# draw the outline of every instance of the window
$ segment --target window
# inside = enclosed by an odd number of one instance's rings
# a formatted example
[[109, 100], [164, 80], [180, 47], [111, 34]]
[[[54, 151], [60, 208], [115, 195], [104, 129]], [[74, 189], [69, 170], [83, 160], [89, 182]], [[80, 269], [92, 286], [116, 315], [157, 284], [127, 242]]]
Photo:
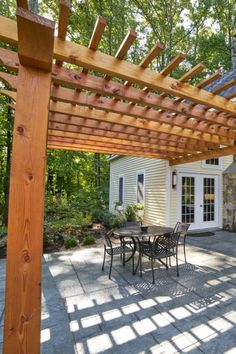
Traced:
[[137, 203], [145, 204], [144, 203], [144, 173], [138, 173], [137, 176]]
[[219, 166], [219, 158], [211, 158], [213, 159], [209, 159], [205, 161], [205, 164], [208, 165], [212, 165]]
[[125, 177], [121, 176], [119, 178], [119, 186], [118, 197], [119, 197], [118, 199], [119, 203], [123, 204], [124, 192], [124, 178]]

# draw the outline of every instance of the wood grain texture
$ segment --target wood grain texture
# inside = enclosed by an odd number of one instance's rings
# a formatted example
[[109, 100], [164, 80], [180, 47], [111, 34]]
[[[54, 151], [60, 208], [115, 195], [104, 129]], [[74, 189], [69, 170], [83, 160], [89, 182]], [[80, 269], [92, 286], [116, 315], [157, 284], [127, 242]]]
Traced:
[[106, 112], [101, 110], [95, 109], [91, 109], [83, 106], [77, 105], [73, 106], [70, 104], [58, 101], [54, 102], [52, 101], [50, 105], [50, 112], [60, 113], [68, 115], [76, 116], [114, 123], [119, 123], [126, 126], [132, 126], [137, 128], [141, 128], [155, 131], [194, 139], [218, 144], [220, 143], [228, 145], [233, 145], [233, 140], [231, 139], [221, 137], [207, 133], [204, 133], [171, 125], [171, 124], [160, 123], [146, 119], [137, 119], [133, 117], [126, 115], [122, 115], [115, 113]]
[[[14, 353], [35, 354], [40, 353], [39, 345], [40, 341], [41, 278], [42, 235], [43, 227], [44, 199], [44, 186], [46, 155], [46, 148], [48, 105], [50, 90], [51, 77], [50, 73], [42, 73], [35, 69], [20, 67], [19, 76], [19, 84], [13, 139], [13, 146], [10, 189], [8, 241], [7, 254], [7, 276], [4, 339], [4, 354]], [[27, 96], [27, 105], [24, 103]]]
[[90, 128], [79, 127], [68, 125], [67, 124], [66, 128], [64, 124], [56, 123], [50, 123], [48, 132], [50, 136], [54, 130], [53, 135], [64, 137], [69, 137], [88, 141], [113, 143], [113, 144], [130, 146], [131, 147], [137, 147], [145, 149], [145, 148], [157, 150], [161, 150], [173, 152], [183, 153], [192, 153], [195, 151], [189, 149], [185, 149], [163, 145], [155, 143], [145, 142], [141, 142], [136, 139], [132, 139], [128, 138], [120, 137], [115, 134], [106, 134], [105, 132]]
[[179, 53], [160, 73], [165, 76], [168, 75], [179, 66], [179, 64], [185, 60], [186, 56], [184, 53]]
[[[63, 143], [65, 143], [65, 145], [69, 145], [67, 141], [70, 139], [71, 140], [70, 145], [74, 145], [74, 148], [76, 145], [83, 146], [91, 146], [92, 148], [97, 147], [101, 147], [110, 149], [114, 149], [122, 151], [127, 151], [131, 153], [133, 152], [137, 152], [141, 154], [144, 153], [156, 154], [165, 155], [171, 157], [175, 157], [176, 153], [167, 150], [161, 149], [160, 150], [158, 145], [155, 149], [143, 148], [136, 146], [122, 144], [118, 144], [114, 141], [111, 140], [107, 141], [99, 141], [91, 139], [85, 139], [78, 137], [71, 137], [70, 135], [66, 136], [62, 136], [56, 131], [51, 131], [49, 132], [48, 141], [55, 141]], [[184, 156], [188, 154], [184, 154], [180, 153], [177, 155]]]
[[[107, 107], [104, 103], [109, 99], [103, 99], [87, 95], [83, 93], [77, 93], [72, 91], [72, 96], [70, 94], [71, 90], [62, 88], [53, 88], [52, 91], [57, 92], [51, 95], [53, 99], [58, 98], [56, 102], [52, 101], [50, 107], [50, 111], [53, 112], [94, 119], [108, 121], [114, 123], [133, 126], [153, 130], [158, 129], [157, 131], [184, 137], [195, 139], [199, 139], [206, 142], [210, 142], [218, 144], [232, 145], [234, 144], [233, 140], [236, 136], [234, 131], [227, 132], [222, 128], [215, 126], [208, 127], [204, 122], [199, 123], [192, 120], [188, 123], [184, 117], [179, 121], [174, 117], [172, 122], [171, 117], [149, 109], [145, 115], [146, 109], [136, 106], [132, 108], [131, 112], [121, 108], [128, 105], [124, 103], [111, 101]], [[0, 90], [0, 92], [4, 93], [13, 99], [16, 95], [14, 92], [5, 90]], [[64, 103], [63, 102], [77, 103], [77, 107]], [[91, 108], [95, 107], [100, 109], [88, 110], [87, 106]], [[135, 122], [134, 117], [138, 117], [142, 119]], [[140, 126], [140, 122], [142, 122], [143, 127]], [[76, 96], [78, 96], [78, 100], [75, 100]], [[114, 112], [116, 114], [111, 114], [110, 112]], [[73, 95], [74, 100], [71, 100]], [[69, 99], [67, 93], [69, 93]], [[124, 112], [124, 114], [119, 114]]]
[[[182, 115], [181, 114], [174, 116], [166, 112], [160, 112], [152, 108], [146, 109], [148, 108], [135, 105], [131, 105], [127, 103], [119, 101], [114, 102], [114, 100], [103, 97], [98, 97], [95, 95], [89, 95], [83, 92], [77, 93], [70, 89], [60, 87], [60, 88], [53, 87], [51, 93], [51, 99], [74, 104], [78, 104], [111, 112], [125, 114], [135, 117], [145, 119], [156, 121], [160, 123], [164, 123], [179, 127], [210, 134], [222, 137], [236, 140], [236, 131], [227, 129], [216, 124], [213, 119], [207, 119], [207, 117], [202, 121], [192, 118], [189, 119]], [[234, 128], [236, 128], [236, 120], [231, 124], [234, 124]], [[223, 139], [222, 144], [227, 144], [225, 139]]]
[[44, 18], [36, 14], [32, 13], [27, 10], [21, 8], [17, 8], [16, 15], [17, 15], [18, 31], [18, 36], [19, 40], [18, 47], [18, 53], [19, 59], [21, 64], [30, 67], [39, 68], [42, 70], [50, 71], [52, 66], [52, 51], [54, 40], [53, 36], [54, 32], [54, 22]]
[[[177, 97], [182, 97], [215, 109], [229, 113], [236, 117], [236, 104], [220, 96], [211, 93], [198, 87], [195, 87], [186, 83], [182, 83], [174, 79], [155, 72], [148, 69], [144, 69], [134, 64], [113, 57], [98, 51], [94, 51], [78, 44], [62, 40], [59, 38], [54, 38], [54, 58], [59, 60], [64, 61], [87, 68], [88, 69], [98, 71], [102, 73], [145, 86], [149, 89], [158, 90], [168, 93]], [[4, 17], [0, 17], [0, 39], [7, 43], [18, 45], [17, 25], [15, 21]]]
[[[143, 129], [138, 129], [134, 127], [124, 126], [120, 124], [114, 124], [109, 122], [103, 121], [98, 121], [86, 118], [72, 116], [54, 113], [49, 113], [49, 121], [55, 123], [59, 123], [64, 125], [65, 132], [69, 125], [74, 125], [77, 129], [86, 128], [95, 129], [102, 132], [105, 136], [110, 136], [112, 137], [117, 136], [126, 139], [130, 139], [142, 142], [149, 142], [155, 144], [160, 144], [174, 147], [185, 148], [202, 151], [209, 150], [209, 145], [204, 142], [184, 138], [184, 137], [179, 138], [179, 137], [167, 134], [150, 131]], [[216, 148], [220, 146], [217, 145], [213, 145], [212, 148]]]
[[28, 0], [17, 0], [17, 7], [20, 7], [28, 10]]
[[117, 154], [127, 156], [133, 156], [150, 158], [165, 159], [169, 159], [170, 157], [171, 156], [166, 156], [163, 154], [154, 153], [148, 152], [138, 151], [121, 149], [106, 147], [97, 146], [93, 144], [94, 145], [78, 144], [65, 144], [65, 142], [60, 143], [58, 142], [49, 142], [48, 144], [48, 148], [67, 150], [81, 151], [88, 152], [94, 152], [108, 154]]
[[[59, 68], [56, 66], [53, 67], [53, 80], [58, 84], [66, 84], [71, 85], [77, 88], [83, 88], [97, 93], [111, 96], [116, 98], [117, 100], [122, 99], [157, 109], [161, 109], [164, 111], [173, 112], [181, 115], [180, 118], [184, 116], [201, 120], [224, 127], [236, 128], [235, 118], [231, 117], [227, 117], [225, 113], [221, 112], [208, 111], [204, 108], [198, 107], [165, 97], [150, 92], [146, 93], [139, 89], [110, 81], [108, 82], [102, 78], [83, 73], [67, 68]], [[0, 48], [0, 59], [8, 68], [8, 65], [16, 70], [17, 70], [17, 65], [15, 53], [2, 48]]]
[[[26, 354], [40, 354], [41, 289], [41, 271], [43, 228], [44, 202], [44, 192], [47, 136], [48, 114], [48, 107], [50, 95], [51, 73], [47, 71], [19, 65], [17, 100], [14, 124], [12, 157], [11, 166], [9, 203], [7, 259], [6, 282], [6, 292], [4, 332], [3, 354], [21, 353]], [[42, 31], [42, 22], [33, 25], [35, 38], [39, 38], [42, 34], [45, 41], [39, 40], [38, 53], [46, 53], [45, 46], [52, 55], [52, 47], [47, 45], [53, 41], [53, 31]], [[20, 32], [28, 31], [28, 20], [18, 16], [18, 30], [22, 39], [26, 37]], [[21, 48], [22, 57], [30, 52], [25, 43]]]
[[231, 147], [225, 147], [204, 153], [193, 155], [195, 156], [190, 156], [183, 158], [176, 158], [170, 161], [170, 165], [175, 165], [187, 163], [204, 160], [208, 159], [221, 157], [235, 154], [236, 152], [236, 145], [235, 145]]

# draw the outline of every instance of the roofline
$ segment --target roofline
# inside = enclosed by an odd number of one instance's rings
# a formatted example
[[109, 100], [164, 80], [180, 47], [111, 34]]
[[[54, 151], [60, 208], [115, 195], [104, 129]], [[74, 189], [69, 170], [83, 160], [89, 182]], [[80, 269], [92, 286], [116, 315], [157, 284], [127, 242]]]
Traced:
[[122, 155], [110, 155], [112, 156], [108, 157], [108, 161], [112, 161], [118, 158], [123, 157]]

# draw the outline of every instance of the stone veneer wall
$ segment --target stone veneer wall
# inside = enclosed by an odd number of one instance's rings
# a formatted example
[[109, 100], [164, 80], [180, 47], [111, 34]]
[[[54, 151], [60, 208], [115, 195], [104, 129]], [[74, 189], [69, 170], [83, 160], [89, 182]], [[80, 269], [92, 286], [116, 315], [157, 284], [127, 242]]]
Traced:
[[[234, 173], [224, 173], [223, 176], [223, 228], [229, 230], [236, 231], [236, 172]], [[234, 156], [234, 163], [236, 163], [236, 156]]]

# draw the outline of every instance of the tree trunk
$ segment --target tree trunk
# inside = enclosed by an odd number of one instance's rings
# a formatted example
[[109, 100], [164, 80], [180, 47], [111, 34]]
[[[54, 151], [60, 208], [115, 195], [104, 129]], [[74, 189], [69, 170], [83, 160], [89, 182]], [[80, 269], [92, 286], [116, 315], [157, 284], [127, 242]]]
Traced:
[[95, 168], [96, 174], [95, 183], [95, 187], [98, 188], [101, 186], [101, 176], [100, 159], [100, 155], [99, 153], [95, 153], [94, 157], [95, 161]]

